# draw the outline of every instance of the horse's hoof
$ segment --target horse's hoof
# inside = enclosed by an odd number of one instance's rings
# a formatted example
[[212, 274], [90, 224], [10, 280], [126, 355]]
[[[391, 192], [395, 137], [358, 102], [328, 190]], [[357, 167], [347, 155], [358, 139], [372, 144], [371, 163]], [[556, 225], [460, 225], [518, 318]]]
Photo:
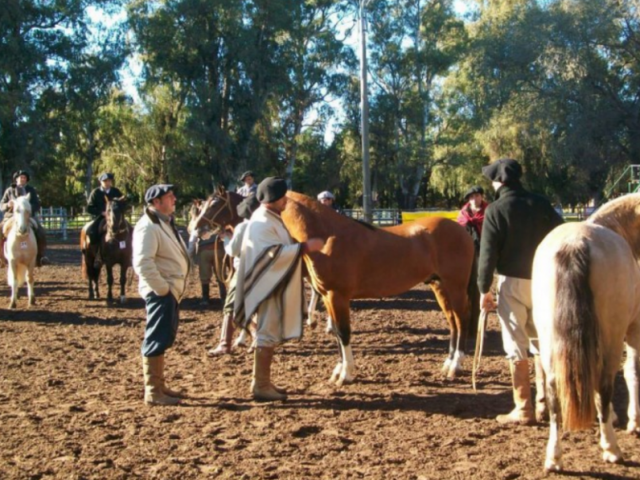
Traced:
[[627, 433], [631, 434], [640, 435], [640, 422], [637, 420], [631, 420], [631, 418], [628, 422], [627, 427], [626, 429]]
[[619, 463], [623, 460], [621, 452], [604, 451], [603, 454], [603, 460], [608, 463]]
[[121, 296], [120, 299], [120, 304], [125, 304], [126, 302], [126, 298], [125, 296]]
[[557, 462], [552, 460], [546, 460], [545, 463], [544, 467], [544, 471], [548, 473], [554, 472], [558, 472], [562, 471], [562, 466], [561, 462]]

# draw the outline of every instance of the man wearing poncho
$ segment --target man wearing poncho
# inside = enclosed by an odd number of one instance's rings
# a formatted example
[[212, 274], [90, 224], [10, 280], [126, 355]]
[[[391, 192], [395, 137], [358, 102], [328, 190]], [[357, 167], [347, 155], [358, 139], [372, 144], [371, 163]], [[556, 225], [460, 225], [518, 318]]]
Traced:
[[261, 182], [257, 190], [257, 198], [262, 204], [252, 215], [243, 240], [240, 264], [236, 286], [234, 311], [236, 324], [245, 329], [254, 314], [257, 318], [257, 347], [255, 351], [253, 378], [251, 389], [254, 399], [271, 401], [287, 399], [284, 391], [274, 386], [270, 379], [270, 371], [275, 347], [287, 340], [301, 338], [305, 307], [301, 260], [303, 254], [318, 251], [324, 246], [324, 241], [316, 238], [303, 243], [295, 243], [289, 234], [280, 216], [287, 204], [286, 183], [282, 178], [270, 177]]

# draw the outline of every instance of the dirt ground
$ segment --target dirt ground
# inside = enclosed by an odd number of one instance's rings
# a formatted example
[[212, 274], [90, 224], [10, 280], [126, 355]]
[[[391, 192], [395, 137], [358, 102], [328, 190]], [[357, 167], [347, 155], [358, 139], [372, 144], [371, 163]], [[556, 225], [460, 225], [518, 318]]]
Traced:
[[[206, 308], [198, 305], [199, 286], [195, 275], [190, 280], [188, 299], [183, 300], [177, 344], [167, 354], [166, 374], [171, 386], [186, 389], [191, 397], [180, 407], [147, 407], [142, 403], [143, 389], [139, 349], [144, 327], [144, 310], [134, 279], [126, 305], [106, 305], [104, 300], [88, 301], [86, 287], [80, 276], [80, 256], [75, 244], [54, 244], [49, 255], [56, 264], [39, 269], [36, 288], [39, 303], [29, 311], [23, 295], [15, 312], [7, 310], [9, 294], [4, 270], [0, 277], [0, 478], [46, 478], [169, 478], [267, 478], [468, 479], [540, 479], [548, 431], [547, 426], [509, 427], [499, 426], [493, 418], [511, 407], [510, 380], [495, 317], [491, 317], [479, 392], [472, 391], [469, 373], [454, 381], [445, 381], [439, 373], [447, 345], [447, 327], [428, 287], [421, 286], [397, 298], [352, 302], [354, 352], [358, 373], [356, 383], [338, 389], [327, 382], [338, 359], [336, 343], [321, 327], [306, 331], [302, 341], [285, 345], [277, 352], [272, 376], [291, 393], [287, 402], [265, 404], [252, 401], [248, 393], [253, 359], [244, 350], [217, 360], [207, 357], [206, 351], [216, 344], [222, 317], [219, 299]], [[627, 460], [622, 465], [603, 464], [595, 429], [565, 436], [564, 463], [569, 476], [577, 478], [640, 478], [640, 440], [617, 428], [618, 440]], [[616, 409], [622, 421], [626, 421], [627, 395], [620, 375], [616, 385]]]

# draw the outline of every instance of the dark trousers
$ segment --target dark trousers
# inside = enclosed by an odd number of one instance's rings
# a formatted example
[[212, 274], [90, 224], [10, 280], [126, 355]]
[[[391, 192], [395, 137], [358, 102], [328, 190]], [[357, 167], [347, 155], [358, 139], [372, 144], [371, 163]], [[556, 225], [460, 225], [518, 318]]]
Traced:
[[170, 348], [173, 344], [177, 334], [179, 322], [179, 312], [178, 303], [172, 293], [163, 296], [159, 296], [152, 292], [145, 298], [147, 318], [145, 332], [141, 350], [143, 356], [148, 357], [153, 357], [163, 355], [166, 349]]

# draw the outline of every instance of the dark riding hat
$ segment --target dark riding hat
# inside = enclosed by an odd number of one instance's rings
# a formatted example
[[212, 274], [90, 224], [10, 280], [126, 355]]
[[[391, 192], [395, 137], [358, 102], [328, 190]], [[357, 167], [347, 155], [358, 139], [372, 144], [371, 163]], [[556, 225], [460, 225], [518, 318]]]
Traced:
[[14, 182], [18, 177], [23, 175], [26, 176], [27, 180], [27, 182], [30, 181], [30, 176], [28, 172], [24, 170], [18, 170], [13, 174], [13, 178]]
[[469, 189], [465, 192], [464, 197], [463, 196], [465, 202], [467, 202], [470, 196], [474, 194], [479, 194], [484, 195], [484, 190], [481, 186], [475, 185]]
[[279, 177], [267, 177], [258, 185], [257, 192], [257, 198], [260, 203], [272, 203], [280, 199], [285, 196], [288, 188], [285, 180]]
[[161, 197], [170, 192], [175, 190], [174, 185], [170, 184], [157, 184], [148, 188], [145, 194], [144, 198], [146, 203], [151, 204], [153, 200]]
[[507, 184], [510, 183], [519, 182], [522, 175], [522, 167], [516, 160], [505, 158], [507, 159], [501, 159], [489, 165], [482, 167], [482, 174], [490, 180]]
[[240, 182], [242, 182], [246, 179], [245, 178], [249, 176], [254, 177], [254, 173], [251, 171], [247, 171], [243, 173], [239, 179]]
[[114, 180], [114, 174], [112, 173], [103, 173], [99, 176], [98, 180], [101, 182], [103, 182], [107, 180]]
[[247, 197], [241, 202], [237, 205], [236, 209], [239, 216], [245, 219], [249, 219], [254, 211], [260, 206], [260, 202], [259, 202], [254, 194], [252, 194]]

